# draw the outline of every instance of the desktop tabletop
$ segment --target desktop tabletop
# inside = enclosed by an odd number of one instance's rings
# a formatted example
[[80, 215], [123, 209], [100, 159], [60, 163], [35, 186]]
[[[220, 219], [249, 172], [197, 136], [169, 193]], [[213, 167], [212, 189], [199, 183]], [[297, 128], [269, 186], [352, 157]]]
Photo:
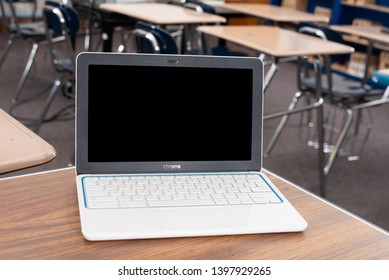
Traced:
[[55, 148], [12, 116], [0, 108], [0, 174], [15, 171], [21, 169], [43, 164], [48, 162], [55, 158], [56, 154]]
[[0, 180], [0, 236], [0, 259], [144, 259], [197, 260], [216, 259], [359, 259], [389, 259], [389, 234], [383, 230], [370, 224], [307, 192], [275, 175], [265, 171], [266, 174], [309, 223], [305, 232], [198, 237], [90, 242], [84, 239], [81, 233], [78, 209], [74, 167], [63, 169]]
[[212, 14], [197, 12], [193, 10], [184, 8], [179, 6], [161, 3], [133, 3], [129, 4], [113, 3], [103, 3], [99, 5], [99, 9], [117, 13], [155, 24], [167, 25], [172, 24], [185, 24], [208, 23], [223, 23], [227, 21], [224, 17]]
[[296, 10], [290, 8], [279, 6], [266, 4], [246, 3], [227, 3], [220, 6], [221, 8], [234, 11], [239, 12], [261, 18], [271, 20], [275, 22], [329, 22], [329, 18], [325, 16], [310, 13]]
[[378, 25], [366, 26], [344, 25], [331, 25], [330, 28], [334, 30], [339, 32], [346, 33], [363, 37], [364, 38], [388, 45], [389, 43], [389, 34], [382, 31], [384, 27]]
[[273, 26], [255, 25], [256, 26], [244, 25], [226, 25], [221, 26], [201, 26], [197, 28], [198, 31], [233, 42], [252, 49], [261, 52], [277, 57], [323, 54], [346, 54], [355, 51], [352, 47], [330, 41], [324, 41], [318, 38], [293, 31]]

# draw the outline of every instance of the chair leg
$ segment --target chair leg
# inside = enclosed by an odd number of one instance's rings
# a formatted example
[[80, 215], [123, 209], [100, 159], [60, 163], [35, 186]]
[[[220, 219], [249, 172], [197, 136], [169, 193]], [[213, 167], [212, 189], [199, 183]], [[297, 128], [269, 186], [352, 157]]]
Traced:
[[327, 163], [324, 168], [324, 173], [326, 177], [329, 173], [338, 154], [339, 150], [343, 143], [350, 127], [353, 117], [353, 113], [351, 109], [347, 109], [346, 111], [347, 117], [344, 125], [342, 130], [340, 131], [339, 136], [336, 143], [335, 144], [327, 162]]
[[85, 30], [84, 45], [84, 51], [91, 51], [92, 49], [92, 29], [90, 21], [88, 21], [87, 24], [87, 26]]
[[[289, 114], [288, 116], [287, 114], [283, 116], [282, 117], [275, 131], [272, 136], [268, 145], [265, 152], [265, 155], [269, 155], [271, 152], [283, 129], [285, 126], [289, 118]], [[294, 96], [292, 100], [292, 101], [288, 107], [287, 111], [291, 111], [295, 108], [300, 97], [303, 95], [302, 92], [297, 92]]]
[[41, 113], [41, 114], [36, 123], [33, 129], [34, 133], [38, 133], [39, 129], [40, 129], [41, 125], [44, 121], [46, 115], [51, 104], [54, 99], [56, 92], [57, 94], [58, 89], [61, 85], [62, 81], [62, 78], [57, 78], [54, 82], [47, 99], [46, 100], [46, 104], [44, 108]]
[[131, 33], [131, 30], [130, 32], [126, 31], [124, 28], [120, 30], [120, 44], [117, 49], [117, 52], [122, 53], [123, 53], [127, 52], [127, 48], [126, 46], [128, 41], [130, 37], [131, 36], [127, 33]]
[[35, 58], [39, 45], [38, 43], [33, 43], [32, 48], [30, 53], [29, 58], [26, 65], [21, 77], [19, 81], [16, 89], [16, 93], [14, 98], [13, 101], [16, 102], [19, 98], [25, 82], [34, 62]]
[[[307, 142], [309, 147], [312, 138], [310, 129], [314, 127], [313, 119], [313, 115], [311, 111], [312, 110], [307, 110], [305, 114], [300, 114], [299, 127], [299, 137], [300, 141], [305, 142]], [[305, 106], [308, 106], [313, 103], [311, 102], [311, 98], [308, 94], [306, 95], [305, 96]], [[302, 129], [302, 127], [308, 127], [308, 131], [306, 133], [305, 138]]]
[[4, 51], [0, 59], [0, 70], [8, 54], [12, 47], [14, 42], [13, 37], [12, 35], [7, 41], [7, 43]]

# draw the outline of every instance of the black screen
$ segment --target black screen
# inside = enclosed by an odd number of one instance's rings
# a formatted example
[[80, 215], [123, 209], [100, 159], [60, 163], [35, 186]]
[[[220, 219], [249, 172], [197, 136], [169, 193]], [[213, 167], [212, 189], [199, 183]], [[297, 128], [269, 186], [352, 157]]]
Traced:
[[252, 97], [253, 75], [252, 70], [245, 69], [176, 67], [161, 67], [89, 65], [88, 142], [88, 162], [95, 162], [196, 161], [239, 161], [251, 159], [252, 111]]

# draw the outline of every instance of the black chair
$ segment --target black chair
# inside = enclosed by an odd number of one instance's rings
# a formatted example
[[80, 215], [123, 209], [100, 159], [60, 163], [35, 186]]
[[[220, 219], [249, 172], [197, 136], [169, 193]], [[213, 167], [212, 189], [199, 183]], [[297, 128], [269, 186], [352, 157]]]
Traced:
[[170, 54], [178, 54], [178, 48], [176, 42], [170, 33], [166, 30], [157, 26], [143, 22], [137, 22], [134, 28], [131, 33], [132, 41], [135, 45], [135, 52], [144, 53]]
[[[301, 97], [306, 96], [308, 101], [314, 95], [316, 99], [317, 90], [320, 89], [320, 93], [326, 105], [331, 109], [341, 110], [344, 114], [344, 120], [342, 124], [339, 128], [334, 129], [342, 119], [327, 115], [325, 118], [325, 131], [324, 140], [329, 142], [326, 148], [329, 155], [324, 167], [323, 173], [326, 177], [331, 170], [335, 159], [339, 154], [341, 148], [345, 141], [346, 136], [355, 137], [359, 131], [359, 127], [362, 122], [362, 114], [365, 109], [383, 104], [389, 102], [388, 96], [384, 94], [385, 88], [372, 80], [366, 82], [360, 79], [353, 78], [338, 71], [334, 71], [331, 67], [332, 61], [342, 59], [338, 56], [326, 56], [322, 57], [300, 57], [298, 60], [298, 90], [287, 110], [294, 110]], [[324, 40], [331, 40], [336, 42], [345, 44], [340, 34], [326, 27], [313, 24], [299, 24], [297, 31], [299, 32], [318, 37]], [[267, 147], [265, 153], [269, 155], [287, 121], [289, 115], [284, 115], [281, 120]], [[351, 125], [354, 121], [355, 128], [353, 132], [349, 134]], [[313, 60], [322, 67], [312, 67]], [[312, 128], [312, 119], [308, 118], [308, 122]], [[315, 75], [312, 75], [312, 69], [316, 71]], [[366, 141], [368, 135], [366, 135], [363, 140]], [[313, 146], [316, 141], [311, 141]], [[318, 81], [317, 77], [321, 77]], [[333, 122], [329, 122], [332, 118]]]
[[[32, 45], [27, 63], [17, 85], [14, 101], [18, 99], [26, 79], [31, 69], [35, 59], [36, 54], [40, 45], [43, 44], [46, 38], [45, 35], [44, 22], [37, 20], [37, 4], [36, 0], [0, 0], [0, 6], [3, 18], [3, 24], [8, 34], [7, 44], [0, 59], [0, 68], [1, 68], [7, 57], [15, 41], [15, 39], [20, 38], [31, 43]], [[22, 16], [18, 14], [19, 9], [22, 5], [25, 11], [28, 10], [27, 14], [29, 21], [21, 19], [26, 17], [26, 15]]]
[[[75, 55], [75, 39], [80, 26], [78, 16], [75, 10], [67, 5], [61, 4], [56, 5], [48, 2], [43, 9], [43, 13], [46, 29], [46, 34], [52, 62], [55, 69], [60, 75], [60, 76], [56, 78], [51, 88], [44, 107], [34, 127], [34, 131], [38, 132], [41, 126], [44, 121], [51, 104], [59, 88], [62, 86], [63, 92], [67, 97], [72, 97], [74, 85]], [[56, 44], [56, 39], [60, 37], [64, 38], [63, 44]], [[67, 83], [63, 84], [66, 79]]]

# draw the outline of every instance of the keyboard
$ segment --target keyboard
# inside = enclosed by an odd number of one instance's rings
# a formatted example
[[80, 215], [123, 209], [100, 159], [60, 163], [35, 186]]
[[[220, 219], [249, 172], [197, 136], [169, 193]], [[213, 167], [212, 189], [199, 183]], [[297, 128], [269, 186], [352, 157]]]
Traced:
[[265, 204], [282, 203], [282, 200], [264, 179], [260, 175], [246, 174], [222, 175], [162, 175], [156, 176], [152, 175], [148, 176], [86, 176], [82, 179], [85, 198], [85, 207], [92, 209], [123, 208], [156, 207], [179, 207], [192, 206]]

